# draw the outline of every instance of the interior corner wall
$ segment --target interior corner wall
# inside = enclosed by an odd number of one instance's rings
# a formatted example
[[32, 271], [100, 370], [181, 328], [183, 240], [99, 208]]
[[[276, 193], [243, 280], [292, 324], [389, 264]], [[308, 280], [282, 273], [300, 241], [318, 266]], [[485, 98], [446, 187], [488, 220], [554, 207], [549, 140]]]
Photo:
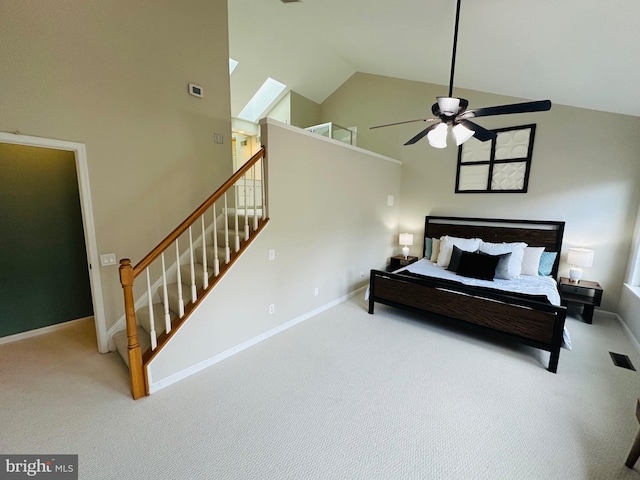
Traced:
[[[153, 361], [149, 369], [153, 383], [158, 382], [237, 346], [340, 299], [368, 283], [370, 268], [385, 268], [389, 256], [397, 252], [398, 204], [387, 206], [387, 195], [396, 197], [400, 194], [401, 165], [327, 138], [269, 120], [262, 130], [262, 138], [267, 147], [270, 209], [270, 222], [221, 280], [197, 310]], [[275, 261], [268, 261], [269, 249], [275, 249]], [[270, 304], [275, 305], [275, 314], [268, 314]], [[362, 292], [362, 308], [367, 308]]]
[[[537, 126], [528, 194], [454, 194], [458, 150], [453, 144], [444, 149], [431, 148], [426, 140], [405, 148], [404, 143], [427, 125], [420, 123], [370, 130], [369, 126], [410, 119], [428, 117], [436, 96], [445, 92], [447, 87], [367, 74], [356, 73], [322, 104], [322, 117], [343, 125], [358, 125], [358, 145], [403, 161], [400, 229], [422, 236], [425, 214], [435, 214], [552, 220], [565, 220], [564, 251], [576, 245], [595, 249], [594, 266], [585, 271], [585, 278], [598, 281], [604, 288], [602, 309], [618, 313], [622, 285], [625, 278], [640, 197], [640, 162], [637, 155], [640, 150], [640, 118], [558, 105], [547, 112], [482, 118], [477, 122], [490, 129], [535, 123]], [[520, 102], [526, 100], [456, 88], [456, 94], [468, 99], [471, 108]], [[566, 276], [569, 268], [563, 253], [559, 274]], [[419, 254], [421, 243], [417, 242], [412, 248], [412, 255]]]
[[291, 124], [291, 92], [288, 92], [283, 98], [272, 107], [269, 111], [266, 116], [267, 117], [280, 122], [287, 124]]
[[[100, 253], [115, 253], [117, 258], [131, 258], [135, 264], [168, 234], [232, 173], [228, 54], [227, 2], [223, 0], [188, 0], [177, 2], [106, 0], [98, 2], [71, 0], [48, 2], [33, 0], [3, 0], [0, 4], [0, 62], [3, 70], [0, 76], [0, 131], [78, 142], [86, 145], [89, 176], [98, 249]], [[101, 274], [107, 326], [112, 326], [123, 313], [122, 291], [116, 266], [101, 267]], [[198, 98], [187, 94], [189, 82], [202, 86], [204, 97]], [[213, 143], [213, 133], [223, 134], [224, 144]]]
[[292, 91], [291, 94], [290, 104], [291, 112], [291, 125], [296, 126], [301, 128], [305, 128], [322, 123], [321, 120], [321, 105], [297, 93]]

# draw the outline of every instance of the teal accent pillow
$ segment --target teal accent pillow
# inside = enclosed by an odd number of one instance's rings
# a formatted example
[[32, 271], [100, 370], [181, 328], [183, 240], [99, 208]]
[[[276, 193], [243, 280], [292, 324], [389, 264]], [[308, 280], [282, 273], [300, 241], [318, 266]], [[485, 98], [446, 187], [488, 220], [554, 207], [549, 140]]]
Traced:
[[429, 259], [431, 258], [432, 254], [432, 247], [433, 247], [432, 243], [432, 238], [430, 238], [426, 237], [425, 239], [424, 258]]
[[547, 276], [551, 275], [552, 270], [557, 256], [557, 252], [542, 252], [540, 259], [538, 271], [538, 275]]

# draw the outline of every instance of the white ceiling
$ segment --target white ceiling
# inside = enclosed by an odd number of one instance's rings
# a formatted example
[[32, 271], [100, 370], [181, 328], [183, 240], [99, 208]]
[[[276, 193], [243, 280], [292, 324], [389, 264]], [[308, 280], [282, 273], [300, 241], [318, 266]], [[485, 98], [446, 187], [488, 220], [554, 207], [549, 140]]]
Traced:
[[[443, 96], [448, 90], [456, 0], [304, 0], [300, 3], [283, 3], [279, 0], [228, 0], [230, 56], [240, 62], [231, 78], [232, 114], [236, 115], [269, 75], [298, 93], [318, 103], [322, 102], [356, 71], [443, 85]], [[463, 88], [529, 99], [550, 99], [553, 103], [636, 116], [640, 116], [640, 0], [462, 0], [454, 87]]]

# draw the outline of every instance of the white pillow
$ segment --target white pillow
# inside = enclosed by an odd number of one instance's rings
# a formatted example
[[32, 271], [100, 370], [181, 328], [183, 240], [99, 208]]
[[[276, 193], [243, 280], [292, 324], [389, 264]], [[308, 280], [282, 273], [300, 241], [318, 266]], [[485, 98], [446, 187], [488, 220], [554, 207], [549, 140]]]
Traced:
[[526, 247], [524, 250], [524, 255], [523, 257], [521, 275], [527, 275], [538, 276], [538, 273], [541, 255], [544, 250], [544, 247]]
[[432, 240], [432, 254], [430, 258], [431, 263], [432, 262], [436, 264], [440, 249], [440, 239], [434, 238]]
[[510, 277], [519, 277], [522, 273], [522, 262], [524, 255], [524, 250], [528, 245], [522, 242], [506, 243], [494, 243], [481, 241], [480, 247], [479, 248], [481, 252], [493, 255], [498, 255], [510, 252], [512, 254], [509, 263], [509, 273]]
[[471, 238], [471, 239], [447, 236], [442, 236], [440, 240], [440, 251], [437, 258], [437, 265], [445, 268], [449, 265], [454, 245], [463, 251], [472, 252], [477, 251], [482, 241], [478, 238]]

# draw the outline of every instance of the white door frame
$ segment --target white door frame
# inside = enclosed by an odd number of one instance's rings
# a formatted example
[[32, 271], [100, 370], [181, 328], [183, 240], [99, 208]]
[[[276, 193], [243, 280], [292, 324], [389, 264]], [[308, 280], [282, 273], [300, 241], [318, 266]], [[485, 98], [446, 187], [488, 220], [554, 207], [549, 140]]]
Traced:
[[90, 285], [91, 289], [96, 333], [99, 353], [109, 353], [109, 346], [106, 326], [104, 305], [99, 265], [100, 267], [97, 245], [93, 212], [90, 189], [88, 167], [85, 144], [79, 143], [10, 133], [0, 132], [0, 142], [71, 151], [75, 154], [79, 190], [87, 257], [90, 266], [89, 271]]

